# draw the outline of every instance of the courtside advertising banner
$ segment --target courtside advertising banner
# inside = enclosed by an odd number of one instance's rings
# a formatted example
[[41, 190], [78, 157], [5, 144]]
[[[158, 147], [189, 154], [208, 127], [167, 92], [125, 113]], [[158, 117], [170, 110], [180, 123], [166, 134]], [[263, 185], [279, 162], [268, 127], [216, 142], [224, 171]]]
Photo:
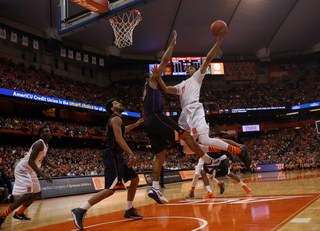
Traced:
[[42, 199], [47, 198], [63, 196], [74, 195], [88, 193], [92, 193], [96, 191], [91, 177], [74, 177], [70, 178], [65, 178], [53, 179], [53, 183], [52, 184], [48, 183], [44, 180], [40, 179], [40, 183], [42, 194]]
[[[53, 178], [53, 183], [51, 184], [42, 179], [39, 179], [42, 194], [41, 199], [50, 198], [63, 196], [76, 195], [80, 194], [93, 193], [105, 189], [105, 179], [103, 175], [97, 175], [93, 176], [83, 176], [73, 177]], [[179, 182], [183, 180], [190, 180], [193, 178], [195, 170], [164, 170], [164, 184], [168, 183]], [[138, 173], [139, 181], [139, 187], [152, 185], [152, 172], [145, 172], [141, 173]], [[130, 186], [130, 181], [126, 182], [126, 186]], [[12, 187], [13, 187], [15, 181], [11, 181]]]
[[180, 177], [179, 171], [164, 171], [164, 183], [168, 183], [179, 182], [181, 181], [181, 175]]
[[180, 174], [182, 180], [188, 180], [193, 179], [195, 172], [195, 170], [188, 170], [186, 171], [179, 171], [179, 175]]

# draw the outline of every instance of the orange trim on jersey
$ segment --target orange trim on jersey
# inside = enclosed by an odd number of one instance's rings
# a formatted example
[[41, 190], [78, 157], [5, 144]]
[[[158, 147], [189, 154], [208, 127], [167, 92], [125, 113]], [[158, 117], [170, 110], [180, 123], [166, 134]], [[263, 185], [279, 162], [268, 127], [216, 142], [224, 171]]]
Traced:
[[[181, 126], [174, 121], [174, 120], [169, 117], [166, 117], [178, 126], [180, 127]], [[184, 130], [184, 129], [183, 128], [183, 130]]]
[[158, 114], [154, 114], [160, 121], [161, 122], [175, 131], [175, 129], [174, 129], [163, 121], [156, 115]]
[[[176, 130], [167, 124], [158, 117], [157, 114], [154, 113], [154, 114], [159, 120], [161, 122], [175, 131], [176, 131]], [[183, 138], [187, 133], [187, 131], [186, 131], [180, 135], [179, 138], [179, 140], [181, 136], [182, 138], [180, 139], [184, 139]], [[177, 123], [168, 117], [167, 118], [173, 122], [178, 126], [180, 127]], [[181, 129], [183, 130], [182, 127]]]
[[120, 189], [125, 190], [126, 190], [126, 187], [121, 183], [120, 185], [119, 183], [117, 184], [112, 188], [115, 190], [122, 190]]
[[185, 131], [179, 136], [179, 139], [183, 139], [187, 134], [189, 132]]
[[114, 158], [113, 152], [111, 149], [111, 153], [114, 165], [117, 177], [118, 179], [118, 172], [117, 169], [118, 171]]

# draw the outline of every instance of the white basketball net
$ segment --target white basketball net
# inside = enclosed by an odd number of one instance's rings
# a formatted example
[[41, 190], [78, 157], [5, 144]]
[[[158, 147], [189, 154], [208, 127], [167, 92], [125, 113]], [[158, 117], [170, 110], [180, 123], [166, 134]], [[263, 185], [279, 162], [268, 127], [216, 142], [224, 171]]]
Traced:
[[138, 10], [132, 10], [128, 13], [124, 13], [121, 18], [121, 16], [117, 16], [113, 18], [109, 19], [111, 25], [113, 29], [115, 37], [115, 42], [114, 40], [115, 45], [119, 48], [123, 48], [123, 47], [132, 45], [133, 41], [132, 37], [134, 28], [135, 28], [142, 19], [141, 14]]

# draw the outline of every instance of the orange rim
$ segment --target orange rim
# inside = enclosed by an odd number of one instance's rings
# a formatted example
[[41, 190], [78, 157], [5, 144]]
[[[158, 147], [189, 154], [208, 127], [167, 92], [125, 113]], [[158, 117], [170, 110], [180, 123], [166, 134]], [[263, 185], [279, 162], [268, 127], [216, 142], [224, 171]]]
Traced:
[[116, 16], [112, 18], [109, 19], [109, 21], [115, 24], [123, 25], [127, 25], [134, 24], [140, 21], [141, 21], [142, 15], [141, 17], [141, 13], [137, 10], [134, 9], [129, 11], [135, 13], [139, 15], [139, 18], [136, 20], [132, 22], [128, 22], [126, 23], [114, 21], [114, 19], [118, 17], [119, 16]]

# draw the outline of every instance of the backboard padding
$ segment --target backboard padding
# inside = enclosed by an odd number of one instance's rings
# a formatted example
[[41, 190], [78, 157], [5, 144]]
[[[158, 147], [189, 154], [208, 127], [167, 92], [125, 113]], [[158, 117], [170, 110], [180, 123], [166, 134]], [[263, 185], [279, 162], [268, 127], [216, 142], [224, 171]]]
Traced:
[[[57, 9], [57, 16], [58, 34], [60, 35], [64, 34], [68, 34], [68, 32], [73, 33], [80, 30], [85, 29], [85, 26], [90, 26], [90, 24], [98, 20], [103, 18], [107, 19], [111, 18], [124, 11], [133, 9], [133, 7], [137, 7], [140, 4], [146, 4], [152, 0], [120, 0], [110, 3], [109, 4], [109, 8], [106, 12], [98, 14], [92, 11], [87, 10], [87, 9], [80, 6], [75, 6], [79, 9], [70, 9], [70, 7], [76, 7], [70, 3], [76, 4], [68, 0], [60, 0], [60, 4]], [[72, 15], [69, 13], [73, 11], [74, 15]]]

